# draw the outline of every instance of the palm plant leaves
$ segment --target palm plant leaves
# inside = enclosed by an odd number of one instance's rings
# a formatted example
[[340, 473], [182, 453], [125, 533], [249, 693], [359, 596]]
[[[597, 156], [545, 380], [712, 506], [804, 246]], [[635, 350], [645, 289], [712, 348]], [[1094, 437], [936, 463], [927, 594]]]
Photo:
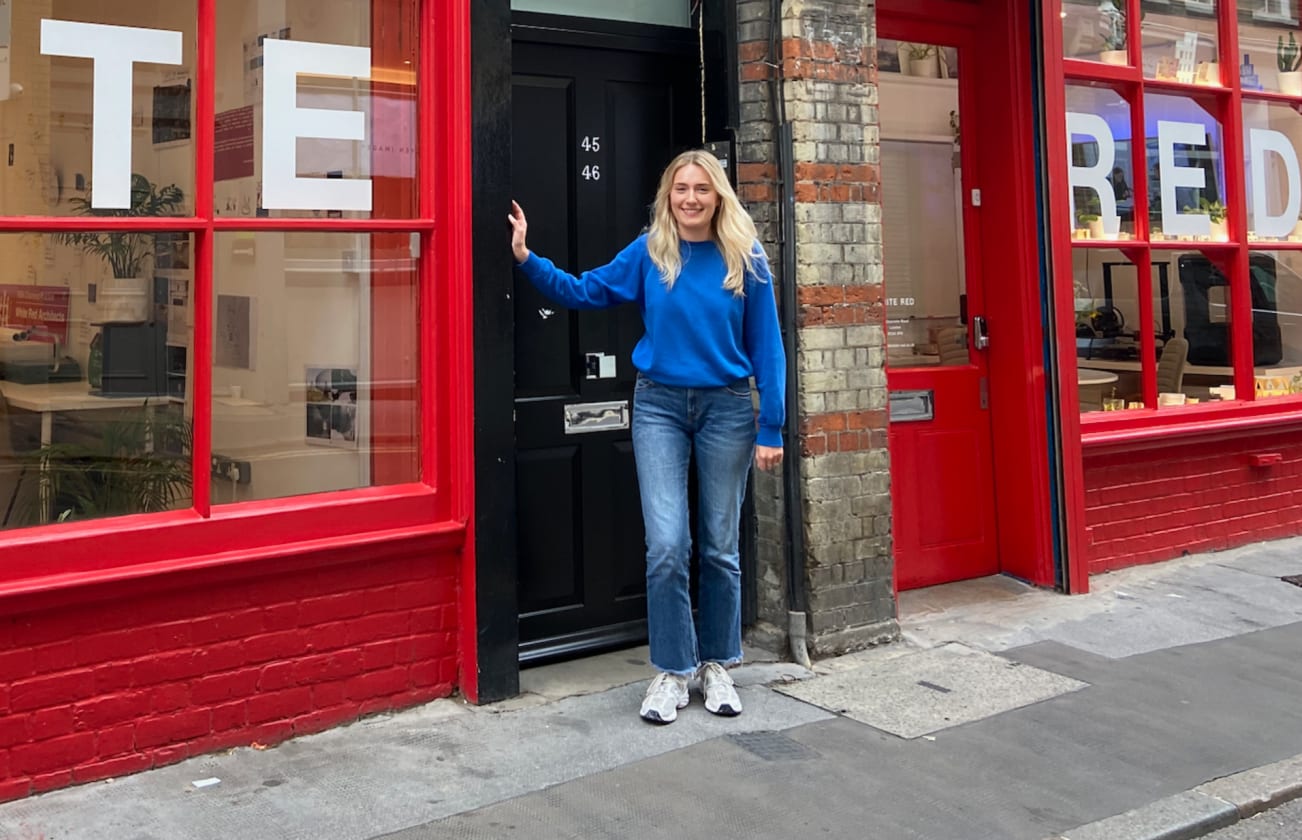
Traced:
[[86, 443], [56, 443], [41, 448], [30, 456], [45, 493], [32, 494], [25, 516], [33, 520], [39, 513], [41, 495], [53, 504], [56, 520], [85, 519], [169, 510], [189, 493], [192, 486], [191, 441], [191, 422], [157, 409], [151, 414], [147, 408], [141, 416], [114, 420], [98, 428], [98, 438]]
[[[104, 260], [109, 265], [116, 279], [128, 279], [138, 277], [145, 261], [153, 252], [154, 235], [136, 232], [94, 232], [78, 231], [58, 234], [58, 241], [78, 247]], [[130, 205], [126, 208], [97, 208], [92, 206], [92, 192], [88, 189], [86, 195], [71, 198], [75, 214], [110, 218], [176, 215], [183, 208], [184, 192], [175, 183], [158, 188], [144, 176], [137, 173], [132, 175]]]

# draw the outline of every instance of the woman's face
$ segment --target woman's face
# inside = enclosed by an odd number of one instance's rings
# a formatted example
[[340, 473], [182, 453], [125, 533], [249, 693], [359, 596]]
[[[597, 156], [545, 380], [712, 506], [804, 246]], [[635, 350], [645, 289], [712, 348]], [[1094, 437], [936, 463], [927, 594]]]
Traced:
[[693, 163], [682, 167], [674, 174], [669, 197], [672, 214], [677, 224], [679, 236], [686, 241], [705, 241], [711, 238], [712, 220], [718, 206], [718, 196], [705, 170]]

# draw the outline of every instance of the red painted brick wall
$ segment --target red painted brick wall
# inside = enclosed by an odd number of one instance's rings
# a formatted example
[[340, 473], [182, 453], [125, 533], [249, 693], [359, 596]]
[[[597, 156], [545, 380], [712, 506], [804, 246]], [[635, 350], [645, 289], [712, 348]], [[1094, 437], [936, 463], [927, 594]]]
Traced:
[[[1091, 574], [1208, 551], [1220, 550], [1258, 541], [1302, 534], [1302, 432], [1292, 431], [1207, 440], [1146, 450], [1092, 452], [1087, 447], [1084, 461], [1088, 567]], [[1254, 456], [1280, 456], [1280, 462], [1269, 466], [1254, 466]]]
[[0, 622], [0, 800], [142, 770], [229, 747], [274, 743], [374, 713], [450, 695], [457, 680], [457, 561], [452, 556], [380, 556], [362, 549], [346, 564], [207, 585], [178, 581], [174, 588], [91, 600], [14, 616], [12, 602]]

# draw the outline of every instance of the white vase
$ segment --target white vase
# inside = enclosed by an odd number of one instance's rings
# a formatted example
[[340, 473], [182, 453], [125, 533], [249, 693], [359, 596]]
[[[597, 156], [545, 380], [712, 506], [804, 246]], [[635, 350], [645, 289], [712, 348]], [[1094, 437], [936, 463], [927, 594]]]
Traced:
[[1090, 235], [1090, 239], [1095, 240], [1101, 240], [1105, 238], [1102, 218], [1087, 222], [1087, 226]]
[[1302, 96], [1302, 71], [1282, 71], [1278, 73], [1278, 85], [1280, 93], [1293, 96]]
[[910, 74], [914, 76], [930, 78], [939, 78], [939, 66], [938, 57], [934, 54], [921, 59], [915, 59], [911, 58], [909, 62], [910, 70]]
[[1124, 66], [1128, 64], [1128, 52], [1124, 49], [1118, 50], [1105, 50], [1099, 53], [1099, 60], [1103, 63], [1107, 64]]
[[1229, 240], [1227, 224], [1224, 220], [1220, 222], [1210, 222], [1211, 232], [1211, 237], [1213, 241], [1222, 242], [1228, 242]]
[[99, 308], [99, 320], [109, 322], [136, 322], [148, 320], [149, 310], [149, 297], [146, 291], [146, 280], [138, 277], [133, 279], [114, 279], [100, 285], [97, 294], [97, 300]]

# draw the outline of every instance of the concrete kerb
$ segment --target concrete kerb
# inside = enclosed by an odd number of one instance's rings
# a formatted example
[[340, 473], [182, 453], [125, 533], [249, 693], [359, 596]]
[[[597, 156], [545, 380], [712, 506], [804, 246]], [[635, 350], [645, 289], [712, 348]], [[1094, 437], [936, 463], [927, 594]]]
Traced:
[[1302, 754], [1288, 759], [1221, 778], [1134, 810], [1085, 825], [1046, 840], [1188, 840], [1200, 837], [1302, 796]]

